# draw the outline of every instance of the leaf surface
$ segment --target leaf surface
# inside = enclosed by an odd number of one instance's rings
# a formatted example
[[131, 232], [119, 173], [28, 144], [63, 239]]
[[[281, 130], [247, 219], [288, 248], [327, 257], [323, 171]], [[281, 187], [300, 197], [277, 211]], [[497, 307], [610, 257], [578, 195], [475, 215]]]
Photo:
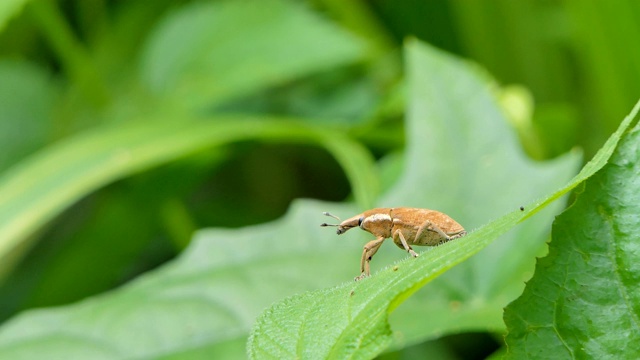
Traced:
[[640, 352], [640, 267], [640, 244], [638, 240], [640, 229], [640, 126], [636, 127], [625, 135], [613, 154], [609, 163], [585, 183], [585, 188], [572, 206], [557, 218], [554, 224], [548, 255], [537, 262], [535, 275], [527, 285], [523, 295], [505, 309], [504, 318], [508, 328], [507, 342], [509, 359], [537, 358], [571, 359], [586, 358], [640, 358]]

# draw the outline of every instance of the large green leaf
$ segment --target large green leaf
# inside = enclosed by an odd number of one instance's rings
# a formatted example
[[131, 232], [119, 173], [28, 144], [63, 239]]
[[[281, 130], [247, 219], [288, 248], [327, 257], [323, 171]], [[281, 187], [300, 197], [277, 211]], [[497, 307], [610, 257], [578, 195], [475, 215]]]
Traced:
[[[418, 44], [411, 44], [407, 55], [410, 97], [408, 131], [413, 140], [407, 151], [405, 172], [398, 185], [381, 200], [380, 205], [391, 206], [398, 204], [439, 209], [451, 215], [470, 230], [555, 190], [566, 182], [576, 171], [578, 158], [575, 153], [545, 164], [532, 162], [525, 156], [489, 92], [491, 83], [466, 64]], [[535, 254], [546, 237], [552, 217], [563, 205], [558, 202], [536, 217], [516, 228], [473, 258], [434, 281], [409, 299], [406, 305], [398, 308], [391, 317], [397, 344], [408, 343], [449, 332], [478, 329], [502, 330], [501, 309], [522, 292], [523, 282], [531, 273]], [[427, 327], [421, 319], [429, 319]]]
[[256, 1], [225, 1], [206, 4], [194, 3], [167, 17], [158, 27], [145, 50], [141, 65], [142, 78], [152, 91], [196, 108], [225, 100], [237, 95], [296, 78], [309, 72], [329, 68], [362, 58], [364, 51], [364, 42], [325, 21], [306, 9], [300, 4], [278, 0]]
[[[451, 215], [470, 231], [519, 207], [552, 192], [564, 184], [577, 170], [578, 154], [570, 154], [548, 163], [536, 163], [526, 157], [490, 92], [492, 84], [478, 69], [414, 42], [407, 51], [407, 65], [409, 73], [409, 85], [408, 134], [413, 137], [413, 145], [408, 148], [405, 173], [396, 187], [383, 197], [379, 205], [390, 206], [404, 205], [435, 208]], [[553, 216], [563, 206], [559, 201], [546, 209], [544, 213], [519, 226], [473, 258], [434, 281], [409, 299], [407, 306], [400, 307], [391, 317], [397, 344], [409, 343], [449, 332], [479, 329], [502, 330], [501, 309], [521, 293], [524, 281], [533, 269], [533, 254], [538, 251], [546, 236]], [[429, 319], [427, 327], [422, 319]]]
[[572, 359], [593, 358], [640, 359], [640, 249], [638, 238], [640, 228], [640, 125], [634, 129], [625, 135], [606, 166], [586, 182], [584, 191], [580, 193], [575, 203], [554, 222], [549, 254], [538, 262], [533, 279], [528, 283], [523, 295], [505, 309], [504, 318], [508, 328], [507, 342], [509, 359], [535, 358]]
[[[307, 231], [318, 226], [316, 215], [329, 205], [305, 201], [294, 204], [286, 217], [268, 225], [254, 226], [236, 230], [205, 230], [198, 233], [191, 245], [177, 261], [114, 292], [69, 307], [39, 311], [30, 311], [8, 323], [0, 331], [0, 358], [18, 358], [22, 356], [40, 354], [59, 358], [73, 353], [80, 358], [115, 358], [132, 357], [153, 358], [186, 352], [211, 354], [229, 347], [243, 355], [247, 334], [255, 318], [266, 305], [282, 298], [283, 292], [290, 294], [306, 290], [309, 285], [300, 280], [316, 276], [311, 271], [320, 268], [331, 258], [336, 258], [335, 248], [339, 246], [340, 240], [336, 238], [326, 241], [324, 233]], [[344, 275], [344, 268], [324, 268], [324, 274], [311, 282], [315, 285], [330, 286]], [[347, 264], [353, 255], [345, 251], [338, 259]], [[308, 252], [310, 243], [316, 243], [315, 252]], [[298, 267], [301, 261], [306, 262], [307, 267]]]

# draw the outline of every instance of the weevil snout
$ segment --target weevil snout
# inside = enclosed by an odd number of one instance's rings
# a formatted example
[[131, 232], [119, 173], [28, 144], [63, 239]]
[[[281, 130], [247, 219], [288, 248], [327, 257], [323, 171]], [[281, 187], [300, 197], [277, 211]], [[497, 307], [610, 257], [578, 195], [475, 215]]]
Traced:
[[362, 217], [358, 216], [348, 219], [344, 221], [341, 221], [341, 219], [334, 215], [327, 212], [323, 212], [324, 215], [331, 217], [341, 222], [340, 224], [332, 224], [324, 223], [319, 226], [325, 227], [330, 226], [334, 226], [338, 228], [336, 232], [339, 236], [350, 229], [354, 227], [360, 226], [362, 222]]

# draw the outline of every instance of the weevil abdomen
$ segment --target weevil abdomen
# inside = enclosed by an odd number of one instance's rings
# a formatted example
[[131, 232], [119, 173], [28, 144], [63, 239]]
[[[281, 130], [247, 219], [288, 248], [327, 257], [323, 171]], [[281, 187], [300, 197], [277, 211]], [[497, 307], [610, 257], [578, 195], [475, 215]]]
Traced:
[[[391, 213], [394, 219], [392, 233], [400, 230], [409, 244], [428, 246], [434, 246], [452, 239], [463, 236], [466, 232], [462, 226], [444, 213], [432, 210], [415, 208], [399, 208]], [[399, 246], [401, 246], [399, 242], [394, 237], [394, 241]]]

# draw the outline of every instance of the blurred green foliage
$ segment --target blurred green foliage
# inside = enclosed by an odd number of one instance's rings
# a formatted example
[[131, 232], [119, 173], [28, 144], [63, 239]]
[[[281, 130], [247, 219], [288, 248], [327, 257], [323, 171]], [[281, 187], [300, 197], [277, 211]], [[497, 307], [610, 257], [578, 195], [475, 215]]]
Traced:
[[[406, 37], [417, 37], [443, 49], [473, 59], [503, 83], [520, 85], [522, 109], [505, 100], [506, 110], [526, 152], [534, 159], [551, 159], [579, 145], [589, 158], [615, 129], [640, 94], [640, 50], [632, 46], [640, 34], [640, 4], [631, 0], [610, 2], [566, 0], [482, 1], [355, 1], [324, 0], [304, 1], [68, 0], [4, 0], [0, 4], [0, 226], [4, 232], [0, 242], [0, 320], [29, 308], [65, 304], [111, 289], [179, 254], [197, 228], [217, 226], [236, 227], [270, 221], [282, 215], [292, 200], [303, 196], [338, 201], [352, 196], [362, 208], [370, 205], [380, 189], [372, 157], [383, 163], [380, 182], [383, 189], [394, 183], [393, 159], [404, 147], [404, 92], [400, 48]], [[222, 141], [224, 121], [233, 122], [260, 121], [262, 128], [247, 124], [234, 141]], [[303, 127], [304, 137], [275, 135], [271, 129], [286, 127]]]

